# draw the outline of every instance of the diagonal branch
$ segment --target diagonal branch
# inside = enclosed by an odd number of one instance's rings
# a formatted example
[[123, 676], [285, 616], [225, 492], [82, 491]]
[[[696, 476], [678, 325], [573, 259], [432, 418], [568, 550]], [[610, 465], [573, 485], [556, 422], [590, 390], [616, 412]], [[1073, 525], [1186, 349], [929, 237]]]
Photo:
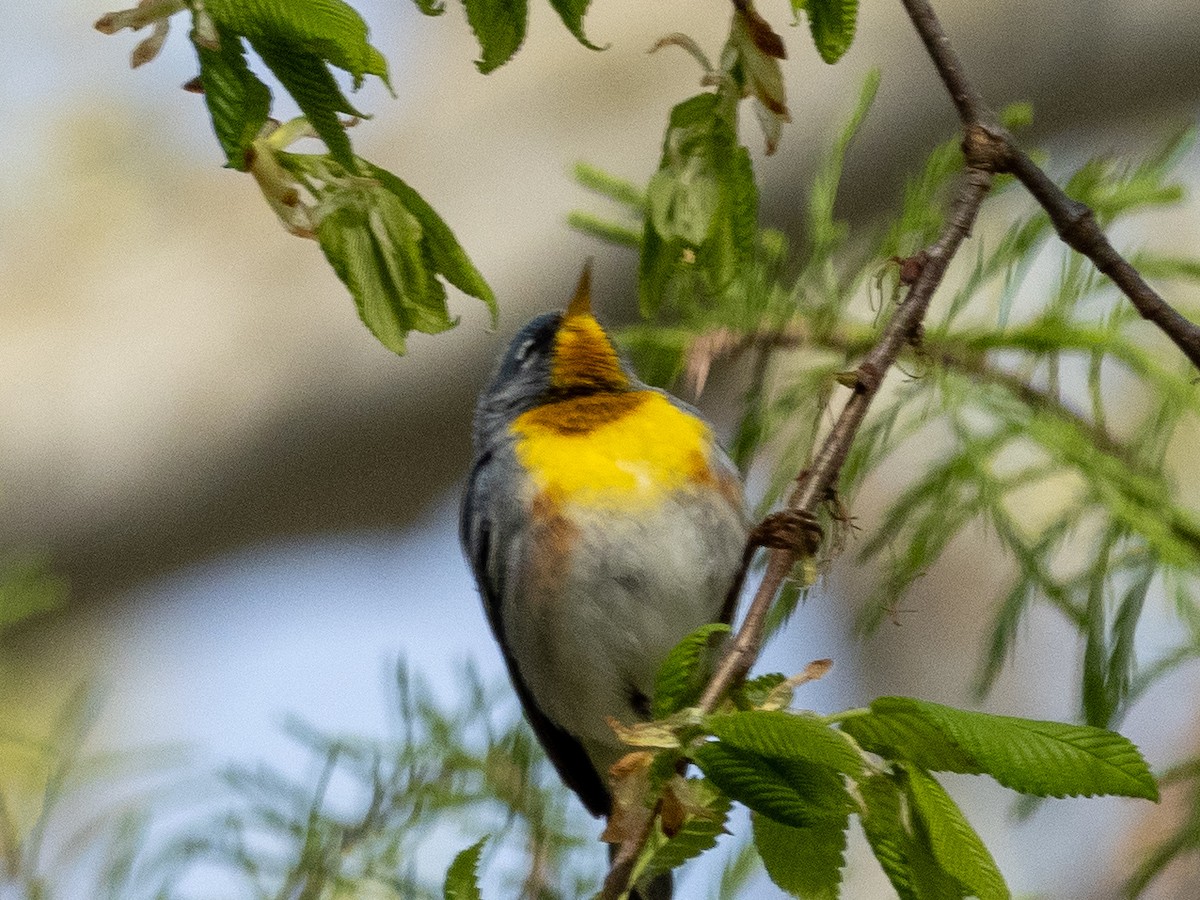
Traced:
[[991, 143], [995, 156], [992, 162], [993, 171], [1012, 174], [1024, 185], [1048, 214], [1060, 238], [1070, 247], [1085, 256], [1127, 296], [1142, 317], [1153, 323], [1177, 345], [1196, 368], [1200, 370], [1200, 326], [1186, 318], [1161, 297], [1111, 244], [1088, 206], [1069, 197], [1018, 147], [1012, 135], [1001, 126], [964, 73], [961, 64], [928, 0], [901, 0], [951, 97], [967, 135], [978, 132]]
[[[856, 370], [853, 392], [810, 467], [799, 478], [784, 515], [813, 522], [822, 504], [830, 497], [854, 439], [886, 373], [918, 331], [930, 301], [959, 245], [969, 233], [980, 206], [992, 183], [992, 174], [984, 168], [972, 166], [937, 242], [927, 250], [921, 273], [897, 308], [881, 336]], [[803, 551], [815, 550], [816, 539], [811, 547], [795, 546], [772, 550], [767, 569], [738, 632], [728, 648], [698, 704], [703, 711], [711, 712], [731, 686], [748, 672], [760, 650], [767, 613], [775, 596]]]
[[[930, 302], [960, 244], [969, 234], [979, 209], [994, 179], [987, 165], [987, 151], [969, 140], [963, 144], [968, 160], [966, 177], [938, 240], [924, 252], [920, 273], [875, 344], [868, 352], [854, 374], [853, 391], [811, 465], [799, 478], [785, 510], [769, 517], [754, 530], [744, 561], [747, 566], [756, 546], [772, 547], [767, 569], [735, 637], [731, 640], [698, 704], [702, 711], [711, 713], [733, 685], [747, 674], [761, 650], [767, 613], [781, 586], [801, 556], [814, 554], [822, 538], [816, 517], [823, 504], [833, 495], [838, 476], [869, 407], [888, 372], [905, 348], [917, 337]], [[649, 834], [649, 827], [644, 834], [631, 835], [619, 848], [600, 895], [601, 900], [615, 900], [626, 890], [631, 870]]]

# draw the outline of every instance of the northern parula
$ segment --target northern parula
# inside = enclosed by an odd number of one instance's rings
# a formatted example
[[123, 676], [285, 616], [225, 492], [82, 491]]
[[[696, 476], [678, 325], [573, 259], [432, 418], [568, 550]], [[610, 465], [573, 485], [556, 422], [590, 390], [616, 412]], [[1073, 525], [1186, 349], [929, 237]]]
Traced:
[[[567, 310], [536, 317], [516, 335], [478, 404], [474, 421], [474, 462], [461, 509], [460, 538], [480, 589], [488, 619], [527, 717], [560, 776], [594, 816], [609, 815], [608, 768], [627, 752], [607, 723], [608, 716], [627, 724], [648, 719], [656, 670], [674, 644], [703, 624], [731, 619], [732, 593], [749, 530], [739, 474], [695, 409], [666, 392], [643, 384], [622, 360], [590, 309], [590, 271], [586, 267]], [[648, 892], [648, 896], [669, 896], [669, 887]]]

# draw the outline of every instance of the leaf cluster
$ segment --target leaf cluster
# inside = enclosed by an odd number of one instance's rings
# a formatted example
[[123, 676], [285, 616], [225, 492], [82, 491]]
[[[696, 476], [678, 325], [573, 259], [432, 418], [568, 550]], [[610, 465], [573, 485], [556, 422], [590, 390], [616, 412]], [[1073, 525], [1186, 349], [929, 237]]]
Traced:
[[[695, 721], [684, 715], [679, 747], [660, 751], [674, 761], [681, 756], [700, 768], [713, 813], [723, 819], [731, 799], [751, 809], [755, 845], [772, 880], [794, 897], [837, 898], [850, 817], [858, 816], [874, 853], [901, 898], [944, 897], [1006, 898], [1011, 895], [992, 857], [957, 805], [931, 773], [987, 774], [1014, 791], [1041, 797], [1116, 795], [1158, 800], [1158, 787], [1142, 756], [1125, 737], [1099, 728], [969, 712], [906, 697], [884, 697], [863, 709], [827, 716], [791, 712], [769, 705], [720, 711]], [[704, 660], [687, 651], [673, 654], [660, 671], [659, 684], [668, 688], [689, 678], [679, 667], [705, 671]], [[685, 712], [675, 700], [656, 696], [654, 708], [678, 717]], [[710, 635], [699, 631], [680, 646], [694, 646]], [[761, 676], [778, 687], [783, 675]]]
[[[347, 72], [356, 91], [372, 75], [391, 88], [385, 56], [369, 42], [366, 22], [343, 0], [209, 0], [187, 5], [199, 69], [194, 88], [202, 93], [228, 168], [252, 174], [269, 205], [292, 233], [317, 240], [334, 270], [353, 296], [360, 318], [384, 346], [402, 355], [409, 332], [438, 333], [456, 324], [447, 311], [446, 282], [483, 301], [496, 320], [495, 295], [459, 245], [450, 228], [424, 199], [397, 176], [355, 155], [346, 126], [367, 117], [350, 102], [331, 69]], [[155, 25], [155, 51], [134, 58], [138, 64], [152, 57], [166, 32], [168, 17], [184, 8], [183, 3], [156, 2], [104, 17], [97, 26], [106, 31]], [[251, 50], [301, 109], [302, 116], [283, 125], [270, 118], [273, 94], [246, 58]], [[293, 141], [315, 136], [328, 148], [326, 154], [287, 153]]]

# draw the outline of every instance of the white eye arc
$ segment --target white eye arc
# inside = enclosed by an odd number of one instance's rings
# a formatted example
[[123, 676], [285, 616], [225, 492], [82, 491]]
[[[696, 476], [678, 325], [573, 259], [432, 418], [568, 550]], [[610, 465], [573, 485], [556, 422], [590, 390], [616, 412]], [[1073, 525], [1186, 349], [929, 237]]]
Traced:
[[516, 352], [515, 357], [517, 361], [522, 362], [526, 361], [528, 354], [533, 347], [537, 339], [531, 337], [525, 340], [519, 347]]

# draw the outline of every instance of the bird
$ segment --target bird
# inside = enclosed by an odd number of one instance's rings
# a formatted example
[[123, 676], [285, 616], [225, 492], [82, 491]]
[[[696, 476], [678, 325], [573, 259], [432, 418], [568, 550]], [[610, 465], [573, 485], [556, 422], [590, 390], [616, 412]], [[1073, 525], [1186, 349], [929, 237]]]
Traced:
[[[473, 425], [473, 460], [461, 508], [459, 536], [479, 589], [488, 621], [525, 715], [559, 776], [593, 816], [608, 817], [612, 810], [608, 771], [630, 748], [621, 744], [608, 723], [611, 718], [627, 724], [649, 719], [655, 674], [670, 649], [705, 623], [731, 622], [749, 526], [740, 474], [698, 411], [672, 394], [641, 382], [592, 312], [590, 260], [566, 309], [533, 317], [512, 341], [477, 404]], [[664, 900], [672, 895], [670, 874], [631, 894], [633, 900]]]

